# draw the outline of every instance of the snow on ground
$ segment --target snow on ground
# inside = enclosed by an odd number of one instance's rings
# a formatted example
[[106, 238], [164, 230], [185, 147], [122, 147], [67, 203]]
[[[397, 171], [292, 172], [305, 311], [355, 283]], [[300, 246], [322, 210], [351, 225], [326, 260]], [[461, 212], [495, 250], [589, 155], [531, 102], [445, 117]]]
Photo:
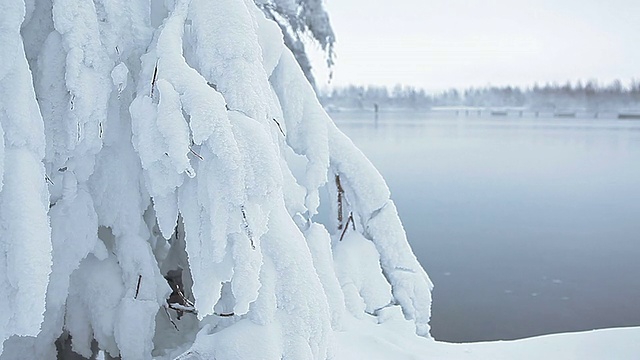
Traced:
[[349, 316], [345, 323], [345, 331], [336, 336], [336, 360], [360, 359], [379, 360], [438, 359], [457, 360], [525, 360], [529, 359], [598, 360], [610, 359], [621, 360], [640, 359], [640, 327], [608, 329], [571, 333], [555, 334], [517, 340], [458, 344], [441, 342], [415, 335], [413, 323], [404, 319], [398, 307], [391, 307], [383, 310], [380, 318], [387, 320], [378, 325], [372, 316], [367, 322]]

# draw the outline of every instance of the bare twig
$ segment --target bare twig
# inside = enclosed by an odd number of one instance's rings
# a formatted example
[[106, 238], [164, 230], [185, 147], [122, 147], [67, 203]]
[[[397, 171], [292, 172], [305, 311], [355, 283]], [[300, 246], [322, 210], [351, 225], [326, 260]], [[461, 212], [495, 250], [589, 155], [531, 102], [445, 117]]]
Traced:
[[338, 229], [342, 229], [343, 227], [343, 197], [344, 191], [341, 184], [340, 177], [337, 173], [335, 176], [335, 181], [337, 189], [338, 203], [338, 212], [337, 216], [338, 220]]
[[250, 241], [251, 247], [254, 251], [256, 249], [253, 238], [253, 235], [251, 230], [249, 226], [246, 214], [244, 207], [242, 207], [241, 210], [243, 218], [243, 223], [245, 230], [246, 231]]
[[396, 302], [392, 300], [387, 304], [374, 310], [371, 312], [366, 311], [364, 312], [372, 316], [379, 316], [379, 312], [384, 309], [394, 306], [398, 305], [397, 304]]
[[134, 299], [137, 299], [139, 293], [142, 277], [142, 275], [139, 275], [138, 278]]
[[230, 317], [235, 316], [235, 313], [231, 312], [232, 313], [214, 313], [214, 315], [221, 317]]
[[274, 118], [271, 119], [277, 124], [278, 128], [284, 137], [286, 137], [286, 136], [279, 122]]
[[189, 300], [184, 294], [183, 290], [182, 275], [182, 269], [178, 268], [177, 270], [170, 270], [165, 277], [172, 291], [169, 297], [166, 301], [168, 307], [177, 312], [177, 319], [180, 320], [184, 312], [188, 312], [194, 314], [198, 314], [194, 303]]
[[176, 331], [180, 331], [176, 324], [172, 318], [168, 310], [168, 306], [163, 306], [163, 310], [164, 309], [166, 314], [167, 314], [169, 320], [174, 327]]
[[353, 230], [355, 230], [355, 222], [353, 218], [353, 213], [350, 213], [350, 214], [345, 225], [340, 237], [339, 241], [342, 241], [345, 234], [349, 226], [349, 223], [353, 224], [352, 225]]
[[157, 60], [154, 68], [154, 72], [152, 78], [151, 86], [150, 97], [153, 98], [154, 94], [155, 83], [156, 83], [158, 71], [158, 61], [160, 60]]
[[191, 153], [202, 161], [204, 161], [204, 158], [190, 147], [189, 149]]
[[177, 303], [168, 303], [168, 307], [174, 310], [184, 312], [195, 314], [197, 314], [197, 310], [192, 306], [187, 306]]
[[178, 293], [186, 305], [194, 308], [195, 310], [195, 304], [188, 299], [183, 293], [182, 290], [179, 290]]
[[56, 185], [54, 183], [46, 173], [45, 175], [45, 180], [52, 185]]
[[181, 298], [185, 305], [192, 307], [195, 309], [195, 304], [186, 297], [182, 291], [181, 287], [178, 291], [178, 294]]

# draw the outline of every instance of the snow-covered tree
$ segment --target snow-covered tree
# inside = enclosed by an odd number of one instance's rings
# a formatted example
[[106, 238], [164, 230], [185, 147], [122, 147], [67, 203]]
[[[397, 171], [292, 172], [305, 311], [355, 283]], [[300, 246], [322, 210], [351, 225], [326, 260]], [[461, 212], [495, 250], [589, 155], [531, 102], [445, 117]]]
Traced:
[[315, 78], [312, 70], [312, 66], [306, 48], [309, 42], [315, 42], [325, 53], [327, 66], [331, 68], [334, 63], [334, 51], [335, 37], [323, 0], [255, 0], [256, 4], [260, 7], [268, 18], [274, 20], [280, 27], [283, 33], [285, 45], [291, 50], [311, 85], [315, 88]]
[[[348, 318], [376, 319], [383, 308], [400, 307], [405, 317], [414, 320], [417, 334], [428, 336], [431, 282], [412, 253], [384, 180], [362, 153], [336, 127], [319, 104], [294, 55], [284, 45], [282, 31], [250, 0], [1, 0], [0, 5], [0, 279], [0, 340], [3, 359], [50, 359], [97, 355], [127, 359], [323, 359], [331, 357], [332, 342]], [[326, 187], [334, 223], [326, 227], [315, 221], [322, 189]]]

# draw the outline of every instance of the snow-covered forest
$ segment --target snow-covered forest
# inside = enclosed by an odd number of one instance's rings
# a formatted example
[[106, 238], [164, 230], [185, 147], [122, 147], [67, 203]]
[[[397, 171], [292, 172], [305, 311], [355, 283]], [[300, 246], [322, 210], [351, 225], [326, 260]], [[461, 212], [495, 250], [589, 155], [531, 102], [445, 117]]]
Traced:
[[[3, 0], [0, 4], [0, 251], [0, 327], [1, 359], [110, 358], [133, 359], [324, 359], [333, 357], [335, 335], [350, 318], [380, 320], [381, 314], [396, 310], [414, 323], [413, 332], [428, 338], [431, 282], [413, 255], [384, 180], [362, 153], [339, 131], [321, 107], [299, 62], [304, 63], [304, 48], [299, 46], [302, 36], [316, 39], [332, 60], [333, 35], [321, 1], [252, 0]], [[321, 191], [327, 191], [332, 223], [328, 228], [316, 222]]]
[[375, 103], [382, 109], [427, 109], [444, 106], [487, 107], [510, 107], [527, 108], [533, 110], [581, 109], [596, 111], [611, 111], [629, 109], [640, 109], [640, 81], [632, 80], [627, 85], [618, 80], [604, 85], [593, 80], [584, 83], [579, 81], [574, 84], [568, 82], [564, 84], [550, 83], [522, 88], [515, 86], [490, 86], [477, 88], [455, 89], [432, 93], [416, 87], [397, 85], [392, 88], [381, 86], [358, 86], [354, 85], [321, 89], [319, 97], [325, 107], [337, 109], [372, 109]]

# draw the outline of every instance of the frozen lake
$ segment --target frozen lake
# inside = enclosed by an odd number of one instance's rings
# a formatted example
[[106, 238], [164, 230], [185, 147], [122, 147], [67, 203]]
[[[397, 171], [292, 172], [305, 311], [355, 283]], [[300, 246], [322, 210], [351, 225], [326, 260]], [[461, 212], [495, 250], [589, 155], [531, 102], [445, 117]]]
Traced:
[[331, 113], [332, 118], [380, 170], [388, 183], [415, 253], [435, 283], [431, 332], [436, 339], [455, 342], [521, 338], [541, 334], [640, 324], [640, 122], [609, 119], [574, 119], [458, 117], [450, 115], [397, 113], [381, 114], [376, 122], [372, 113]]

